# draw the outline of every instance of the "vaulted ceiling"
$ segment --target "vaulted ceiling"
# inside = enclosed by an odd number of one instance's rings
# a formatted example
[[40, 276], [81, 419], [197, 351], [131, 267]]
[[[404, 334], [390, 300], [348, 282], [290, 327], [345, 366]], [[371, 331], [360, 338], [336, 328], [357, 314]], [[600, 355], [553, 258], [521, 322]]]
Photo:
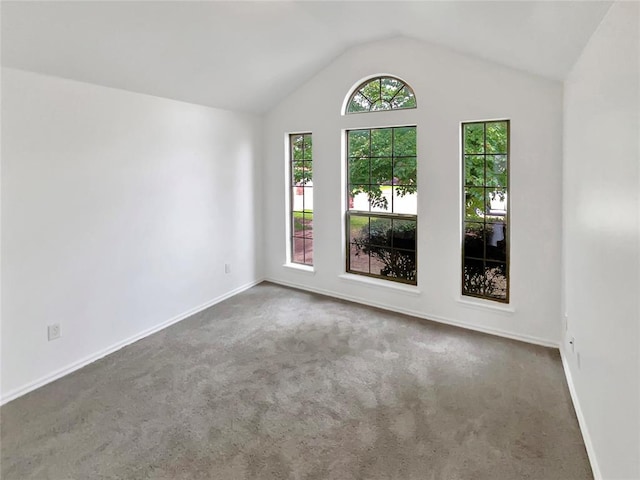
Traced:
[[412, 37], [560, 81], [568, 72], [612, 2], [586, 1], [448, 1], [434, 2], [322, 1], [197, 2], [177, 1], [116, 2], [112, 1], [28, 2], [2, 1], [2, 64], [6, 66], [215, 107], [259, 113], [270, 109], [343, 51], [360, 43], [396, 36]]

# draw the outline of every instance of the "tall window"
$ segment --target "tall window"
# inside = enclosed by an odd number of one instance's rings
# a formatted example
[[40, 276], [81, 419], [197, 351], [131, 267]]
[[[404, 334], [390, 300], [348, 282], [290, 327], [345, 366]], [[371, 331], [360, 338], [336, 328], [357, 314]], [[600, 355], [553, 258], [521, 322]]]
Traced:
[[464, 189], [463, 222], [464, 241], [462, 247], [462, 294], [508, 303], [509, 299], [509, 262], [508, 179], [509, 151], [509, 120], [498, 121], [465, 123], [461, 126], [463, 130], [463, 173]]
[[347, 103], [346, 114], [375, 111], [405, 109], [412, 108], [416, 108], [416, 100], [413, 90], [400, 79], [393, 77], [378, 77], [368, 80], [357, 87]]
[[293, 134], [289, 136], [290, 150], [290, 188], [291, 192], [290, 197], [291, 201], [290, 208], [291, 242], [291, 262], [308, 265], [313, 265], [313, 201], [312, 136], [310, 132], [303, 134]]
[[347, 257], [347, 272], [413, 284], [417, 284], [416, 263], [417, 196], [417, 185], [416, 126], [363, 129], [347, 131], [347, 175], [348, 183], [347, 230], [348, 234]]

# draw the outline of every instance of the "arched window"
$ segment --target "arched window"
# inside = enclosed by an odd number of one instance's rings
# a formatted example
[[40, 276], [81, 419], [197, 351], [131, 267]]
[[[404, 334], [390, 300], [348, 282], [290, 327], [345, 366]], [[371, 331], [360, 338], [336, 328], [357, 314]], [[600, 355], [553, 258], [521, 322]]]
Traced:
[[345, 113], [348, 114], [365, 112], [416, 108], [416, 101], [414, 92], [408, 85], [401, 80], [397, 78], [389, 76], [380, 76], [368, 80], [359, 85], [354, 91], [347, 104]]
[[[417, 125], [380, 126], [375, 124], [376, 116], [366, 117], [374, 122], [370, 125], [362, 125], [358, 128], [345, 130], [347, 201], [345, 206], [346, 218], [346, 272], [361, 275], [410, 284], [417, 285], [417, 153]], [[380, 76], [366, 81], [358, 86], [350, 97], [345, 110], [350, 113], [412, 108], [417, 108], [414, 92], [402, 81], [394, 77]]]

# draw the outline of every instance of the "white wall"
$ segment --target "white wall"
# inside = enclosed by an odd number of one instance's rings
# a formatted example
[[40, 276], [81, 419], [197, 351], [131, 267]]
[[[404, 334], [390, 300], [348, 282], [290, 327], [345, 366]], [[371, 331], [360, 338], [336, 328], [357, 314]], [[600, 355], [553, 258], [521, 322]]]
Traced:
[[[561, 84], [412, 40], [399, 38], [365, 45], [347, 51], [268, 114], [265, 126], [265, 256], [266, 277], [270, 279], [444, 321], [546, 344], [557, 345], [560, 341], [560, 321], [562, 94]], [[339, 276], [345, 272], [343, 231], [344, 201], [341, 129], [366, 126], [370, 122], [379, 122], [379, 126], [409, 124], [418, 125], [419, 238], [418, 255], [418, 294], [347, 280]], [[460, 282], [461, 204], [459, 135], [460, 121], [511, 118], [511, 297], [510, 312], [481, 307], [487, 302], [469, 300], [473, 305], [460, 302]], [[314, 243], [315, 275], [285, 267], [286, 232], [284, 134], [302, 131], [312, 131], [314, 144]], [[389, 73], [404, 79], [415, 89], [419, 109], [343, 116], [339, 113], [345, 96], [352, 86], [364, 77], [380, 73]]]
[[[95, 355], [261, 278], [259, 197], [261, 193], [260, 166], [261, 118], [14, 70], [4, 69], [2, 85], [2, 389], [4, 401]], [[62, 339], [47, 342], [47, 323], [61, 323]], [[232, 274], [224, 275], [224, 263], [232, 263]]]
[[[591, 39], [565, 83], [564, 236], [564, 302], [569, 318], [563, 349], [568, 370], [575, 389], [579, 413], [597, 478], [614, 479], [640, 479], [640, 323], [639, 190], [640, 135], [639, 36], [640, 10], [637, 2], [620, 2], [614, 4]], [[575, 340], [575, 354], [567, 342], [573, 336]]]

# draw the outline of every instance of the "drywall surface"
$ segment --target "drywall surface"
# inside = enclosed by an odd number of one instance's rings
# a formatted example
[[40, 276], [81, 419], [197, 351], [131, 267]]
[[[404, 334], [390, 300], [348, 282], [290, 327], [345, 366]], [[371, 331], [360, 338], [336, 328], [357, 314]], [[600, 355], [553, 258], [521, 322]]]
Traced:
[[[4, 400], [73, 365], [180, 316], [261, 278], [258, 204], [261, 188], [259, 182], [261, 127], [260, 118], [10, 69], [3, 69], [2, 88], [2, 390]], [[47, 341], [47, 324], [61, 325], [61, 339]], [[225, 263], [231, 263], [231, 273], [225, 275]]]
[[[265, 248], [265, 270], [269, 279], [367, 303], [548, 345], [557, 345], [560, 339], [561, 167], [562, 143], [562, 84], [408, 39], [398, 38], [356, 47], [339, 57], [267, 115], [265, 127]], [[343, 130], [348, 128], [417, 124], [418, 140], [418, 288], [411, 292], [390, 288], [390, 282], [380, 281], [383, 285], [359, 282], [359, 277], [345, 278], [344, 214], [345, 202]], [[495, 310], [484, 305], [504, 306], [493, 302], [475, 301], [467, 296], [469, 303], [461, 303], [461, 190], [460, 123], [467, 120], [511, 119], [511, 293], [511, 302], [507, 309]], [[285, 137], [288, 132], [313, 132], [314, 184], [314, 248], [315, 270], [313, 274], [284, 266], [287, 260]], [[408, 82], [416, 93], [418, 109], [341, 116], [342, 103], [352, 87], [366, 77], [382, 73], [392, 74]]]
[[[639, 36], [640, 10], [637, 2], [619, 2], [614, 4], [593, 36], [565, 83], [564, 235], [564, 270], [563, 274], [564, 304], [569, 319], [563, 347], [573, 383], [588, 448], [597, 478], [612, 479], [640, 479], [640, 347], [639, 328], [640, 320], [639, 193], [640, 133]], [[574, 350], [568, 343], [571, 337], [575, 338]]]

